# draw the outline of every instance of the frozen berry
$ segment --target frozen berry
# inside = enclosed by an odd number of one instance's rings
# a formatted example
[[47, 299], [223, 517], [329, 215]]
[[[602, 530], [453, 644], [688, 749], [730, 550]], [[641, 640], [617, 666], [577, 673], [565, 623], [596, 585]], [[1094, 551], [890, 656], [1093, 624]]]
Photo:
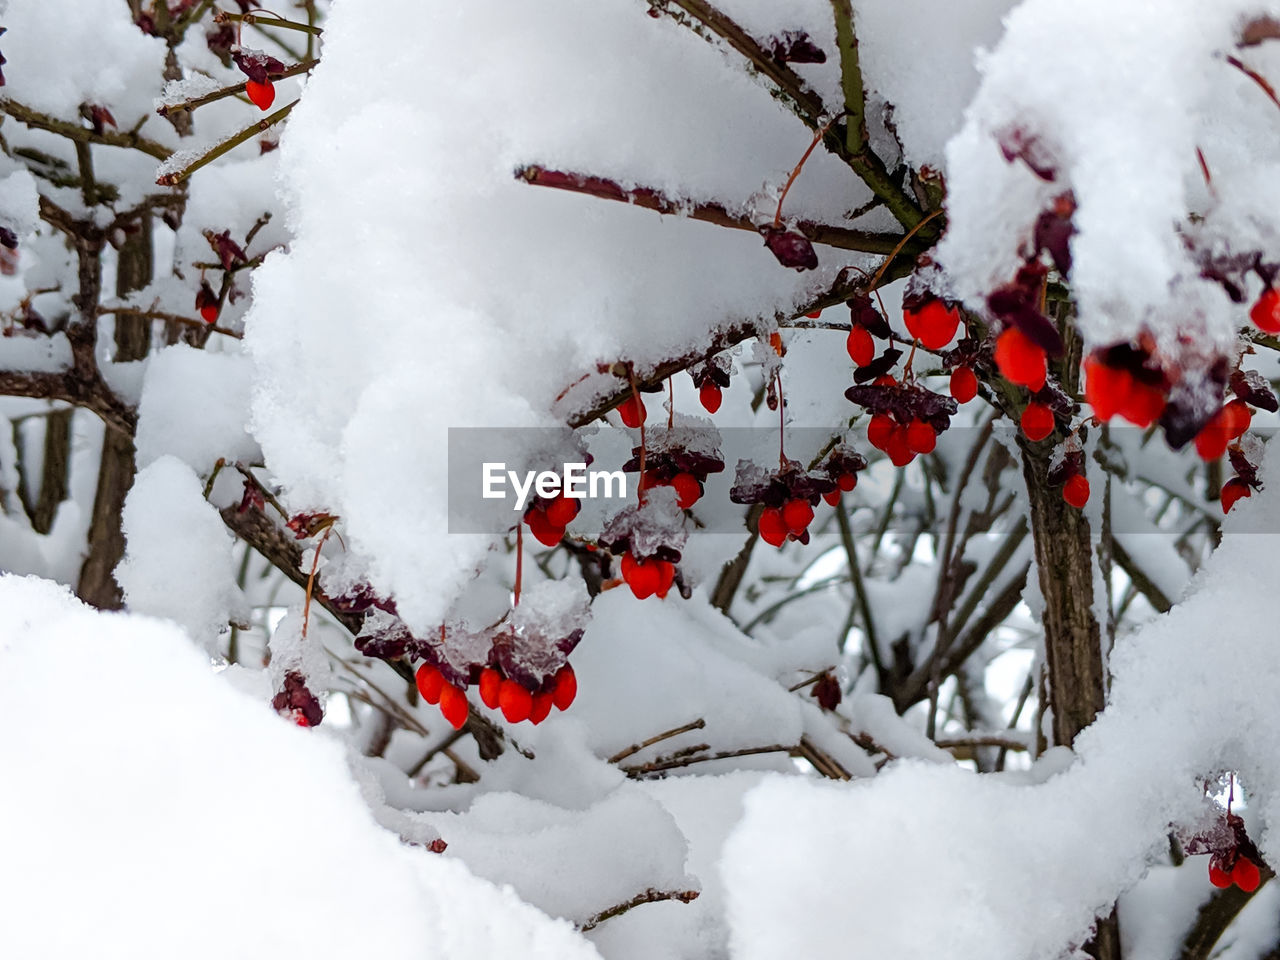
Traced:
[[1215, 857], [1210, 860], [1208, 871], [1209, 878], [1212, 885], [1220, 889], [1224, 889], [1232, 885], [1232, 875], [1223, 870], [1219, 862]]
[[1247, 483], [1238, 477], [1233, 477], [1224, 484], [1220, 493], [1220, 500], [1224, 515], [1229, 513], [1236, 502], [1242, 498], [1247, 498], [1251, 496], [1252, 490]]
[[451, 684], [445, 684], [441, 690], [440, 699], [440, 707], [442, 714], [448, 723], [455, 729], [461, 729], [467, 720], [468, 712], [468, 701], [463, 690]]
[[532, 706], [532, 694], [517, 682], [509, 678], [502, 681], [499, 692], [499, 706], [505, 719], [511, 723], [521, 722], [529, 717]]
[[566, 664], [555, 674], [554, 683], [553, 701], [556, 708], [562, 711], [566, 710], [573, 703], [577, 693], [577, 684], [576, 675], [571, 665]]
[[672, 478], [670, 485], [677, 493], [677, 504], [680, 509], [687, 509], [697, 502], [702, 495], [702, 489], [701, 485], [695, 476], [689, 473], [679, 473]]
[[547, 718], [551, 711], [554, 700], [554, 693], [548, 690], [533, 694], [529, 718], [532, 724], [537, 725]]
[[1001, 373], [1011, 382], [1026, 386], [1033, 390], [1040, 390], [1044, 385], [1047, 374], [1047, 356], [1045, 350], [1033, 341], [1019, 329], [1011, 327], [1000, 334], [995, 347], [995, 359]]
[[441, 697], [441, 692], [446, 683], [445, 679], [438, 668], [425, 662], [418, 670], [416, 674], [416, 684], [419, 691], [425, 701], [432, 705], [439, 704]]
[[1268, 288], [1261, 295], [1250, 311], [1250, 317], [1253, 323], [1262, 331], [1269, 334], [1280, 334], [1280, 292], [1273, 288]]
[[977, 377], [973, 370], [965, 365], [954, 370], [950, 379], [950, 391], [954, 399], [961, 404], [967, 403], [977, 395], [978, 387]]
[[1258, 866], [1250, 859], [1242, 856], [1237, 861], [1231, 873], [1231, 881], [1244, 892], [1250, 893], [1256, 890], [1260, 882], [1260, 872]]
[[562, 494], [546, 507], [545, 514], [547, 521], [554, 527], [565, 528], [576, 517], [580, 510], [581, 504], [579, 499]]
[[1020, 422], [1022, 430], [1029, 440], [1036, 441], [1042, 440], [1050, 435], [1054, 429], [1054, 417], [1050, 408], [1043, 404], [1033, 401], [1027, 405], [1022, 414]]
[[913, 419], [906, 429], [906, 438], [909, 449], [918, 454], [927, 454], [933, 451], [936, 447], [937, 434], [929, 423], [918, 419]]
[[1088, 501], [1090, 494], [1090, 486], [1086, 477], [1081, 474], [1077, 474], [1066, 481], [1062, 491], [1063, 497], [1066, 502], [1077, 509], [1082, 509]]
[[480, 697], [484, 704], [491, 709], [496, 709], [499, 704], [499, 694], [502, 678], [497, 670], [490, 667], [483, 670], [480, 676], [478, 685]]
[[781, 547], [785, 542], [790, 531], [780, 509], [775, 507], [766, 507], [761, 513], [758, 523], [759, 536], [767, 543], [776, 547]]
[[721, 406], [722, 400], [722, 392], [720, 386], [710, 379], [706, 379], [699, 390], [699, 398], [702, 405], [708, 413], [715, 414]]
[[895, 431], [895, 423], [887, 414], [875, 414], [871, 419], [868, 425], [867, 432], [868, 442], [876, 448], [886, 452], [889, 441]]
[[927, 349], [936, 350], [946, 346], [954, 337], [960, 321], [959, 311], [955, 308], [948, 308], [942, 300], [933, 297], [916, 309], [904, 311], [904, 320], [909, 333]]
[[643, 401], [633, 392], [618, 406], [617, 410], [624, 425], [630, 428], [638, 428], [645, 419], [647, 414]]
[[855, 325], [851, 330], [848, 336], [846, 345], [848, 354], [855, 365], [861, 367], [869, 365], [875, 357], [875, 344], [871, 334], [864, 327]]
[[799, 498], [788, 501], [782, 508], [782, 518], [791, 533], [799, 535], [807, 528], [814, 518], [814, 511], [808, 500]]
[[246, 95], [260, 110], [265, 111], [271, 107], [275, 97], [275, 93], [273, 85], [269, 80], [265, 82], [259, 82], [251, 79], [246, 82]]

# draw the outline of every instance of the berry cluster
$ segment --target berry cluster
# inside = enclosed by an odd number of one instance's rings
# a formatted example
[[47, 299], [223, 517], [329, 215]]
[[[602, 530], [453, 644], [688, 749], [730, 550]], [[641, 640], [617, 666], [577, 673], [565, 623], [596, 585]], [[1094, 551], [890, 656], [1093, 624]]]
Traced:
[[526, 510], [523, 519], [533, 536], [544, 546], [553, 547], [559, 544], [565, 535], [566, 527], [576, 518], [581, 508], [580, 500], [562, 493], [554, 497], [548, 498], [536, 496]]
[[[491, 709], [499, 709], [508, 722], [515, 723], [527, 720], [537, 726], [547, 718], [553, 706], [562, 711], [568, 709], [576, 697], [577, 681], [572, 667], [567, 663], [534, 691], [511, 677], [504, 677], [498, 668], [489, 665], [480, 669], [476, 681], [482, 702]], [[455, 729], [461, 729], [467, 719], [469, 708], [464, 685], [450, 682], [439, 667], [430, 663], [423, 663], [417, 671], [415, 678], [417, 688], [426, 703], [439, 706], [446, 721]]]
[[958, 410], [955, 399], [941, 396], [917, 384], [900, 384], [887, 377], [869, 385], [854, 385], [845, 391], [846, 398], [871, 412], [867, 433], [869, 444], [887, 454], [894, 466], [905, 467], [919, 454], [927, 454], [935, 449], [938, 435], [950, 427], [950, 417]]
[[[729, 495], [732, 502], [746, 505], [761, 504], [763, 508], [759, 516], [757, 528], [761, 539], [773, 546], [780, 547], [789, 540], [809, 543], [808, 528], [815, 516], [814, 509], [820, 497], [839, 489], [838, 481], [816, 472], [810, 474], [796, 461], [786, 459], [776, 471], [768, 472], [747, 461], [740, 461], [734, 483]], [[840, 477], [847, 471], [841, 470]]]

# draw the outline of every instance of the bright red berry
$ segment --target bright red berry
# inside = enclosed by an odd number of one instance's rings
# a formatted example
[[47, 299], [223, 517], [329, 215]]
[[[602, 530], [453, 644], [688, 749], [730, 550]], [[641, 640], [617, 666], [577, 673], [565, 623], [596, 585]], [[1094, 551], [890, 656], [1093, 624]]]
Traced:
[[967, 403], [977, 395], [978, 387], [978, 381], [976, 375], [972, 369], [966, 366], [956, 367], [950, 378], [950, 391], [954, 399], [961, 404]]
[[554, 527], [564, 528], [580, 513], [581, 503], [579, 499], [567, 496], [563, 493], [546, 507], [545, 514], [547, 521]]
[[781, 547], [785, 542], [790, 532], [789, 527], [783, 517], [782, 511], [775, 507], [766, 507], [761, 513], [758, 523], [759, 536], [767, 543], [776, 547]]
[[1236, 502], [1242, 498], [1247, 498], [1251, 496], [1252, 490], [1248, 484], [1238, 477], [1233, 477], [1224, 484], [1220, 493], [1220, 500], [1224, 515], [1229, 513]]
[[1095, 416], [1102, 421], [1108, 420], [1119, 412], [1126, 404], [1134, 386], [1132, 375], [1126, 370], [1106, 365], [1096, 357], [1090, 356], [1083, 361], [1083, 369], [1085, 374], [1084, 393], [1086, 401], [1092, 406]]
[[877, 449], [886, 451], [889, 441], [893, 434], [896, 426], [893, 420], [887, 414], [874, 414], [868, 425], [867, 432], [868, 442]]
[[784, 357], [786, 350], [779, 332], [775, 331], [770, 334], [769, 341], [771, 346], [779, 357]]
[[616, 408], [624, 425], [630, 428], [638, 428], [645, 419], [647, 412], [643, 402], [636, 393], [632, 393]]
[[995, 359], [1001, 373], [1011, 382], [1026, 386], [1033, 390], [1040, 390], [1044, 385], [1047, 375], [1047, 352], [1017, 328], [1011, 327], [1000, 334], [995, 347]]
[[1167, 403], [1163, 389], [1157, 386], [1136, 381], [1125, 403], [1119, 412], [1121, 416], [1136, 426], [1144, 429], [1152, 425], [1162, 414]]
[[1222, 412], [1223, 426], [1229, 437], [1233, 440], [1238, 438], [1248, 430], [1252, 419], [1252, 411], [1246, 402], [1237, 398], [1226, 404]]
[[1280, 334], [1280, 292], [1273, 288], [1268, 288], [1261, 295], [1250, 311], [1250, 317], [1253, 323], [1262, 331], [1269, 334]]
[[805, 316], [810, 319], [817, 319], [821, 317], [822, 312], [820, 309], [805, 313]]
[[554, 683], [553, 702], [556, 708], [562, 711], [567, 710], [576, 697], [578, 687], [575, 673], [571, 665], [566, 664], [555, 674]]
[[554, 547], [558, 545], [565, 535], [565, 527], [553, 524], [548, 518], [546, 512], [539, 508], [534, 508], [526, 514], [525, 521], [534, 537], [543, 545], [549, 547]]
[[1209, 878], [1212, 885], [1220, 889], [1224, 889], [1232, 885], [1232, 876], [1222, 869], [1222, 868], [1216, 857], [1210, 860], [1208, 871]]
[[823, 494], [822, 495], [823, 500], [829, 505], [836, 508], [839, 505], [841, 497], [841, 491], [836, 489]]
[[499, 692], [499, 706], [505, 719], [511, 723], [521, 722], [529, 717], [532, 706], [532, 694], [526, 689], [514, 680], [507, 678], [502, 681]]
[[875, 344], [870, 332], [860, 325], [854, 325], [848, 336], [846, 345], [849, 356], [855, 365], [859, 367], [866, 366], [871, 363], [875, 355]]
[[661, 599], [665, 599], [674, 581], [675, 565], [665, 560], [655, 559], [650, 562], [656, 566], [658, 574], [658, 584], [655, 593]]
[[425, 701], [430, 704], [435, 705], [440, 702], [442, 690], [446, 684], [446, 680], [437, 667], [425, 662], [418, 670], [416, 674], [416, 684], [419, 691]]
[[814, 518], [814, 511], [807, 499], [792, 499], [782, 507], [782, 518], [790, 533], [799, 535], [807, 528]]
[[621, 576], [631, 589], [634, 596], [642, 600], [651, 596], [659, 590], [662, 575], [657, 562], [650, 560], [638, 560], [629, 552], [624, 554], [621, 560]]
[[207, 323], [212, 324], [216, 323], [220, 313], [219, 309], [216, 303], [203, 305], [200, 309], [201, 316]]
[[533, 695], [531, 705], [529, 719], [532, 724], [537, 725], [547, 718], [551, 711], [555, 697], [551, 690], [539, 692]]
[[1198, 454], [1204, 461], [1215, 461], [1221, 458], [1225, 453], [1230, 440], [1228, 433], [1222, 423], [1222, 414], [1220, 410], [1199, 432], [1195, 438], [1195, 446]]
[[480, 697], [484, 704], [491, 709], [496, 709], [499, 704], [499, 695], [502, 678], [496, 669], [487, 666], [481, 673], [478, 685]]
[[1090, 486], [1086, 477], [1081, 474], [1077, 474], [1066, 481], [1062, 491], [1063, 497], [1066, 502], [1077, 509], [1082, 509], [1088, 501], [1090, 494]]
[[1231, 873], [1231, 881], [1244, 892], [1250, 893], [1258, 888], [1260, 881], [1260, 872], [1258, 866], [1250, 859], [1242, 856], [1237, 861]]
[[913, 419], [906, 429], [906, 438], [909, 449], [918, 454], [928, 454], [936, 448], [937, 435], [932, 426], [928, 423], [919, 419]]
[[272, 105], [275, 95], [274, 87], [270, 81], [260, 83], [249, 79], [246, 83], [246, 95], [260, 110], [265, 111]]
[[960, 322], [960, 313], [955, 307], [948, 308], [942, 300], [934, 298], [927, 301], [914, 310], [904, 310], [904, 320], [909, 333], [927, 349], [936, 350], [946, 346], [954, 337]]
[[1054, 431], [1054, 417], [1050, 407], [1034, 401], [1027, 405], [1022, 414], [1020, 423], [1023, 432], [1031, 441], [1039, 441], [1049, 436]]
[[887, 444], [885, 450], [891, 462], [898, 467], [905, 467], [915, 458], [916, 454], [910, 447], [908, 439], [908, 427], [896, 424]]
[[467, 720], [468, 712], [468, 701], [463, 690], [451, 684], [445, 684], [441, 691], [440, 698], [440, 706], [442, 714], [448, 723], [455, 729], [461, 729]]
[[857, 486], [857, 475], [854, 473], [844, 473], [838, 478], [837, 483], [839, 490], [846, 492], [852, 491]]
[[674, 476], [670, 482], [677, 494], [677, 504], [680, 509], [688, 509], [702, 497], [702, 487], [696, 477], [688, 473], [679, 473]]
[[710, 379], [706, 379], [699, 389], [699, 398], [702, 405], [708, 413], [715, 414], [721, 406], [722, 400], [722, 392], [720, 386]]

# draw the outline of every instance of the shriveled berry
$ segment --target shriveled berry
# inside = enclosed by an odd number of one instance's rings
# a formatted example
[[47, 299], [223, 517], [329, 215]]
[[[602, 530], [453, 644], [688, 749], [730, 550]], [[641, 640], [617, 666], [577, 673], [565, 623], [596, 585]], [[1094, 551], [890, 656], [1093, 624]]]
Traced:
[[1231, 881], [1244, 892], [1250, 893], [1258, 888], [1260, 881], [1260, 872], [1258, 866], [1247, 857], [1241, 856], [1237, 861], [1231, 873]]
[[265, 111], [271, 107], [275, 97], [274, 85], [270, 81], [264, 82], [259, 82], [251, 79], [246, 82], [246, 95], [260, 110]]
[[1209, 863], [1208, 874], [1211, 884], [1220, 889], [1224, 889], [1232, 885], [1232, 876], [1224, 870], [1216, 858], [1212, 858]]
[[576, 675], [571, 665], [565, 664], [557, 673], [554, 679], [553, 702], [556, 708], [562, 711], [567, 710], [576, 697], [578, 687]]
[[874, 447], [883, 451], [887, 451], [887, 445], [894, 432], [896, 425], [892, 419], [886, 414], [874, 414], [868, 425], [867, 432], [868, 442]]
[[919, 419], [913, 419], [906, 429], [906, 438], [909, 449], [918, 454], [928, 454], [936, 448], [937, 435], [932, 426], [928, 423]]
[[950, 393], [958, 403], [965, 404], [976, 397], [978, 389], [978, 378], [972, 369], [966, 366], [961, 366], [954, 370], [950, 379]]
[[455, 729], [461, 729], [468, 717], [468, 701], [463, 690], [451, 684], [446, 684], [442, 689], [440, 697], [440, 706], [442, 714], [447, 722]]
[[484, 704], [491, 709], [496, 709], [499, 704], [499, 695], [502, 679], [498, 671], [491, 667], [487, 667], [481, 673], [478, 685], [480, 697]]
[[776, 547], [780, 547], [785, 543], [790, 531], [780, 509], [775, 507], [766, 507], [761, 513], [758, 523], [759, 536], [767, 543]]
[[953, 307], [949, 309], [942, 300], [934, 298], [927, 301], [916, 309], [904, 311], [904, 320], [909, 333], [927, 349], [936, 350], [946, 346], [954, 337], [960, 321], [959, 311]]
[[539, 692], [533, 695], [531, 705], [529, 719], [532, 724], [538, 725], [550, 715], [554, 700], [553, 692], [548, 690]]
[[617, 410], [624, 425], [630, 428], [638, 428], [645, 419], [647, 412], [643, 402], [636, 393], [632, 393], [618, 406]]
[[545, 510], [546, 519], [552, 526], [564, 528], [580, 513], [581, 503], [579, 499], [567, 496], [563, 493], [549, 504]]
[[499, 706], [504, 717], [509, 723], [518, 723], [529, 718], [532, 706], [532, 694], [517, 682], [508, 678], [502, 681], [499, 692]]
[[534, 537], [543, 545], [549, 547], [554, 547], [558, 545], [565, 535], [565, 527], [552, 524], [543, 510], [536, 508], [526, 514], [525, 521]]
[[1014, 383], [1026, 386], [1033, 390], [1040, 390], [1044, 385], [1047, 375], [1047, 355], [1044, 349], [1014, 326], [1000, 334], [995, 347], [995, 359], [1002, 375]]
[[1261, 295], [1250, 311], [1250, 319], [1262, 331], [1269, 334], [1280, 334], [1280, 292], [1273, 288], [1268, 288]]
[[435, 705], [440, 702], [442, 690], [446, 684], [446, 680], [437, 667], [425, 662], [418, 670], [415, 678], [417, 687], [422, 697], [428, 704]]
[[1033, 401], [1027, 405], [1022, 414], [1020, 422], [1022, 430], [1029, 440], [1038, 441], [1047, 437], [1054, 431], [1054, 417], [1050, 408], [1043, 404]]
[[1063, 497], [1066, 502], [1077, 509], [1082, 509], [1088, 501], [1090, 494], [1090, 486], [1086, 477], [1081, 474], [1077, 474], [1066, 481], [1062, 491]]
[[689, 473], [679, 473], [672, 478], [670, 485], [675, 489], [677, 496], [677, 504], [680, 509], [687, 509], [699, 500], [703, 493], [701, 485], [695, 476]]
[[814, 518], [814, 511], [808, 500], [799, 498], [788, 501], [782, 508], [782, 518], [790, 533], [799, 535], [807, 528]]
[[861, 326], [855, 325], [849, 333], [846, 344], [848, 354], [855, 365], [859, 367], [864, 367], [871, 363], [875, 355], [875, 344], [871, 334], [867, 329]]
[[715, 414], [722, 404], [722, 392], [720, 386], [708, 378], [703, 383], [699, 391], [699, 398], [702, 405], [708, 413]]
[[1224, 484], [1220, 493], [1220, 500], [1224, 515], [1229, 513], [1234, 505], [1239, 499], [1251, 497], [1252, 488], [1244, 481], [1238, 477], [1233, 477]]

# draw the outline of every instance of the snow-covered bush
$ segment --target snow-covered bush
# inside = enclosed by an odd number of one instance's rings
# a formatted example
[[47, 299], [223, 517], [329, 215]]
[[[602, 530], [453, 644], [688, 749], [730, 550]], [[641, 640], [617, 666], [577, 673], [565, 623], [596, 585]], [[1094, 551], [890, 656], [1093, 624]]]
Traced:
[[[250, 0], [8, 0], [0, 115], [0, 698], [0, 899], [20, 919], [0, 926], [6, 956], [169, 956], [185, 932], [191, 955], [451, 956], [764, 957], [877, 952], [906, 957], [1259, 957], [1279, 950], [1271, 866], [1280, 854], [1279, 653], [1268, 631], [1280, 513], [1266, 441], [1280, 377], [1280, 2], [949, 0], [305, 0], [271, 11]], [[573, 463], [592, 476], [581, 499], [550, 478]]]

